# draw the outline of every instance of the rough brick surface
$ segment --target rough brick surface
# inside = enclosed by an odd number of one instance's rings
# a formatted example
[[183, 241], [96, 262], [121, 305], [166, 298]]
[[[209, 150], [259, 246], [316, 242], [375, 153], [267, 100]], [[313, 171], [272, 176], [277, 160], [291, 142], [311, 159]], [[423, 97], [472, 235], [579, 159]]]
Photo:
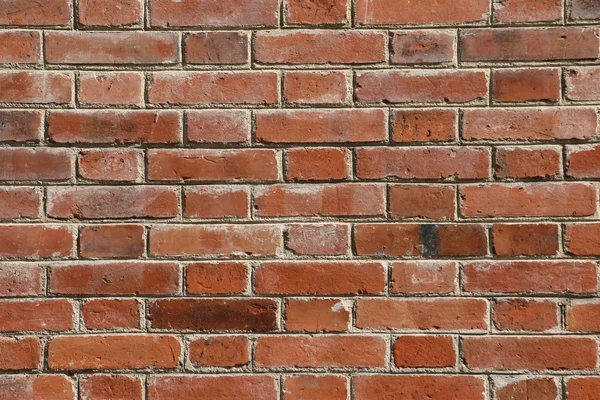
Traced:
[[0, 400], [600, 400], [600, 273], [600, 0], [0, 0]]

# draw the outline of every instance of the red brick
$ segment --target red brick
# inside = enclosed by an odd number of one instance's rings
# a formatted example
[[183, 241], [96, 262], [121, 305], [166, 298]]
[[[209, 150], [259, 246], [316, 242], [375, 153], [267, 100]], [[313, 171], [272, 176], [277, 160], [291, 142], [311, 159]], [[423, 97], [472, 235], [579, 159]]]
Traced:
[[441, 25], [482, 22], [487, 21], [490, 13], [490, 5], [488, 0], [421, 0], [417, 6], [409, 0], [356, 0], [356, 17], [358, 25], [397, 25], [428, 24]]
[[187, 225], [183, 226], [171, 225], [154, 225], [150, 231], [150, 254], [154, 256], [245, 256], [260, 256], [275, 255], [280, 251], [282, 231], [280, 227], [272, 225]]
[[193, 64], [202, 64], [213, 65], [228, 64], [233, 65], [246, 64], [249, 60], [249, 52], [248, 48], [249, 40], [247, 33], [233, 32], [203, 32], [199, 33], [193, 33], [185, 36], [184, 41], [184, 59], [186, 63]]
[[150, 10], [150, 24], [154, 27], [227, 27], [277, 26], [278, 22], [279, 0], [223, 0], [216, 4], [211, 0], [186, 0], [179, 2], [174, 2], [170, 0], [150, 0], [149, 4]]
[[559, 69], [498, 69], [493, 71], [492, 80], [493, 84], [492, 89], [492, 100], [495, 102], [539, 102], [554, 103], [560, 100], [560, 80]]
[[357, 73], [355, 95], [356, 99], [359, 103], [380, 104], [388, 104], [392, 103], [407, 104], [413, 103], [446, 104], [480, 103], [488, 98], [488, 79], [486, 73], [482, 70], [456, 70], [434, 71], [402, 70], [388, 70], [386, 71], [369, 71]]
[[215, 143], [238, 144], [249, 142], [250, 136], [250, 113], [246, 110], [214, 110], [200, 110], [188, 111], [186, 114], [187, 138], [188, 142], [201, 143]]
[[142, 22], [143, 5], [141, 0], [80, 0], [78, 4], [78, 10], [79, 22], [83, 27], [94, 26], [127, 26], [138, 25]]
[[472, 109], [463, 111], [463, 138], [469, 140], [521, 140], [533, 141], [568, 140], [572, 139], [583, 140], [592, 138], [596, 136], [597, 119], [596, 110], [589, 108], [549, 108], [499, 109]]
[[568, 400], [595, 400], [597, 397], [597, 395], [600, 391], [600, 378], [596, 377], [572, 377], [567, 381], [566, 386], [567, 387], [566, 392]]
[[42, 278], [44, 271], [40, 266], [36, 265], [15, 264], [7, 263], [0, 263], [0, 296], [6, 297], [21, 296], [33, 296], [41, 294], [42, 290]]
[[387, 139], [387, 118], [384, 110], [376, 109], [348, 110], [284, 110], [257, 112], [256, 117], [256, 141], [263, 143], [340, 143], [363, 142], [380, 142]]
[[81, 178], [89, 180], [102, 181], [119, 181], [123, 182], [130, 181], [136, 181], [139, 179], [143, 169], [143, 155], [134, 150], [89, 150], [80, 152], [78, 162], [78, 173]]
[[0, 142], [13, 142], [40, 141], [42, 134], [42, 125], [43, 115], [41, 111], [37, 110], [0, 110]]
[[394, 110], [391, 117], [392, 131], [392, 141], [397, 143], [416, 142], [447, 142], [456, 141], [457, 135], [457, 121], [458, 119], [456, 110], [440, 109], [418, 109], [414, 110]]
[[255, 62], [263, 64], [365, 64], [380, 63], [386, 61], [386, 35], [381, 32], [337, 31], [329, 30], [314, 30], [312, 31], [283, 31], [257, 32], [255, 40]]
[[55, 375], [5, 375], [0, 377], [0, 396], [4, 400], [21, 400], [26, 398], [28, 400], [74, 400], [76, 395], [72, 380], [66, 376], [54, 374]]
[[597, 204], [597, 196], [595, 187], [584, 183], [563, 183], [559, 184], [547, 183], [537, 183], [535, 184], [494, 184], [461, 186], [460, 191], [461, 202], [460, 207], [460, 214], [465, 217], [512, 217], [587, 216], [592, 215], [596, 212]]
[[552, 28], [517, 28], [495, 29], [475, 29], [462, 31], [460, 37], [460, 49], [459, 56], [461, 61], [483, 61], [496, 62], [529, 61], [587, 60], [597, 59], [600, 53], [598, 29], [594, 28], [564, 27], [556, 27]]
[[152, 328], [157, 329], [205, 331], [205, 330], [232, 331], [255, 331], [266, 332], [275, 330], [277, 326], [277, 305], [273, 300], [263, 299], [162, 299], [150, 303], [148, 317], [151, 323]]
[[501, 377], [494, 380], [494, 392], [497, 400], [526, 400], [530, 399], [543, 400], [555, 400], [558, 394], [558, 390], [556, 382], [553, 378], [539, 377], [511, 380]]
[[415, 224], [363, 224], [354, 226], [354, 246], [357, 255], [394, 256], [458, 257], [487, 255], [487, 238], [485, 230], [482, 225], [468, 224], [456, 224], [452, 225], [432, 224], [419, 225]]
[[421, 294], [430, 293], [449, 294], [456, 291], [458, 279], [458, 268], [455, 262], [432, 261], [426, 262], [396, 262], [391, 265], [390, 285], [392, 294]]
[[80, 229], [79, 245], [80, 247], [80, 256], [84, 258], [137, 258], [145, 255], [145, 245], [144, 240], [145, 230], [142, 225], [95, 225], [93, 226], [85, 226]]
[[568, 177], [577, 178], [600, 178], [600, 169], [598, 166], [600, 162], [600, 146], [590, 145], [585, 146], [566, 146], [567, 151], [566, 174]]
[[304, 336], [296, 335], [294, 336], [263, 336], [258, 339], [255, 350], [255, 364], [260, 367], [302, 367], [306, 368], [347, 367], [359, 368], [376, 367], [384, 367], [386, 359], [386, 343], [382, 337], [373, 336], [343, 335], [336, 335]]
[[559, 235], [558, 226], [553, 224], [497, 224], [493, 226], [492, 232], [494, 253], [499, 256], [527, 256], [556, 255], [559, 250]]
[[378, 330], [438, 330], [447, 331], [488, 330], [488, 305], [486, 300], [465, 298], [457, 299], [448, 299], [438, 298], [429, 300], [411, 299], [359, 299], [356, 303], [356, 327], [361, 329]]
[[404, 185], [390, 185], [389, 190], [389, 215], [393, 218], [399, 219], [410, 218], [420, 218], [436, 220], [451, 220], [455, 219], [456, 207], [456, 192], [453, 186]]
[[338, 225], [330, 224], [318, 225], [299, 224], [292, 225], [287, 229], [285, 237], [285, 244], [287, 249], [298, 255], [342, 255], [348, 253], [349, 243], [349, 227], [346, 225]]
[[345, 25], [348, 21], [348, 0], [286, 0], [285, 5], [285, 9], [286, 23], [298, 25]]
[[494, 18], [495, 22], [504, 24], [515, 23], [540, 22], [560, 22], [563, 12], [561, 0], [497, 0], [493, 2], [494, 10]]
[[149, 103], [160, 104], [204, 105], [225, 104], [254, 105], [264, 105], [275, 104], [279, 102], [279, 78], [277, 72], [267, 71], [219, 72], [156, 72], [151, 74], [147, 94]]
[[385, 272], [382, 264], [373, 262], [369, 263], [343, 262], [334, 261], [330, 262], [272, 262], [260, 264], [254, 273], [254, 291], [258, 294], [271, 295], [275, 294], [296, 295], [343, 295], [380, 294], [384, 291], [386, 284]]
[[13, 188], [4, 188], [0, 189], [0, 219], [15, 219], [28, 218], [35, 219], [39, 217], [40, 208], [42, 203], [41, 192], [33, 188], [23, 188], [15, 187]]
[[74, 85], [72, 73], [63, 72], [35, 71], [20, 71], [16, 70], [8, 71], [0, 71], [0, 103], [44, 104], [68, 104], [72, 102], [73, 98], [72, 93]]
[[465, 366], [472, 369], [519, 370], [572, 370], [576, 369], [589, 370], [595, 369], [597, 364], [597, 342], [589, 338], [565, 337], [495, 337], [462, 337]]
[[44, 299], [42, 300], [5, 300], [0, 303], [0, 332], [21, 332], [25, 331], [48, 332], [68, 331], [73, 329], [73, 304], [67, 300]]
[[329, 185], [275, 185], [256, 188], [255, 192], [254, 207], [255, 215], [263, 217], [322, 216], [382, 216], [385, 212], [385, 189], [382, 185], [374, 184], [348, 184]]
[[62, 181], [71, 179], [72, 161], [72, 152], [68, 149], [34, 148], [2, 148], [0, 151], [0, 180], [7, 181]]
[[38, 32], [32, 31], [5, 31], [0, 33], [0, 64], [18, 63], [25, 64], [38, 64], [41, 59], [41, 36]]
[[250, 361], [249, 342], [247, 337], [243, 336], [214, 336], [210, 337], [196, 338], [191, 340], [189, 344], [189, 351], [188, 355], [191, 365], [198, 368], [201, 367], [239, 367], [247, 365]]
[[561, 149], [554, 147], [542, 147], [514, 148], [502, 147], [496, 149], [496, 155], [495, 176], [502, 179], [507, 178], [511, 179], [528, 178], [546, 179], [560, 176], [562, 169]]
[[488, 148], [480, 147], [461, 147], [402, 148], [384, 147], [376, 148], [360, 148], [356, 150], [356, 174], [359, 179], [377, 179], [388, 178], [442, 180], [471, 179], [484, 179], [489, 176], [490, 160], [490, 152]]
[[535, 294], [546, 293], [570, 293], [574, 294], [595, 293], [597, 289], [596, 264], [591, 262], [577, 261], [547, 261], [490, 261], [474, 262], [463, 266], [463, 282], [464, 290], [468, 292], [503, 293], [531, 293]]
[[418, 64], [448, 64], [454, 62], [455, 46], [455, 33], [450, 31], [407, 31], [403, 32], [394, 32], [392, 37], [391, 58], [391, 63], [396, 64], [407, 64], [411, 65]]
[[559, 327], [559, 309], [557, 304], [552, 301], [525, 299], [509, 299], [507, 300], [497, 300], [493, 305], [493, 323], [496, 329], [503, 331], [544, 331]]
[[197, 186], [199, 187], [185, 189], [184, 206], [184, 216], [190, 218], [243, 218], [248, 217], [249, 211], [249, 196], [248, 189], [243, 187], [215, 186]]
[[382, 399], [386, 397], [397, 398], [439, 400], [460, 400], [464, 399], [475, 400], [486, 400], [486, 387], [484, 378], [465, 375], [454, 375], [446, 376], [434, 375], [428, 376], [390, 375], [370, 375], [354, 377], [354, 400], [361, 400]]
[[218, 150], [199, 149], [189, 150], [178, 149], [176, 150], [152, 150], [148, 152], [148, 176], [149, 180], [168, 181], [274, 181], [278, 179], [278, 168], [277, 153], [273, 150], [268, 149]]
[[584, 20], [600, 20], [600, 5], [594, 0], [571, 0], [570, 5], [570, 10], [569, 19], [577, 21]]
[[566, 322], [567, 330], [571, 332], [582, 332], [595, 333], [600, 332], [600, 305], [597, 301], [591, 300], [593, 301], [573, 301], [567, 306], [566, 317]]
[[78, 187], [55, 189], [49, 189], [47, 202], [48, 206], [47, 215], [57, 218], [66, 219], [100, 219], [113, 218], [117, 219], [150, 217], [155, 218], [170, 218], [178, 215], [178, 199], [177, 192], [169, 188], [145, 186], [146, 187], [106, 186], [104, 187]]
[[179, 364], [179, 359], [181, 352], [181, 343], [177, 337], [165, 335], [106, 335], [102, 336], [61, 336], [50, 339], [48, 346], [48, 367], [53, 370], [64, 370], [71, 371], [76, 370], [99, 369], [109, 370], [116, 369], [139, 369], [154, 368], [159, 369], [176, 368]]
[[46, 0], [42, 2], [37, 2], [29, 0], [8, 0], [1, 3], [0, 10], [0, 25], [13, 25], [17, 26], [28, 25], [42, 26], [61, 25], [66, 25], [70, 23], [72, 12], [70, 0]]
[[135, 64], [145, 65], [152, 64], [171, 64], [179, 62], [181, 57], [178, 47], [178, 37], [175, 33], [163, 32], [47, 32], [45, 38], [45, 61], [51, 64], [101, 64], [112, 65]]
[[144, 85], [141, 74], [134, 72], [124, 72], [102, 73], [84, 72], [80, 74], [79, 93], [79, 101], [83, 104], [112, 105], [141, 105], [143, 102], [143, 89]]
[[340, 105], [348, 103], [350, 92], [348, 88], [348, 77], [345, 72], [341, 71], [308, 72], [302, 71], [290, 71], [285, 74], [284, 87], [284, 99], [287, 103], [294, 104], [327, 105]]
[[274, 377], [267, 375], [228, 375], [212, 376], [186, 375], [172, 376], [165, 375], [161, 376], [152, 376], [149, 380], [148, 400], [169, 400], [175, 398], [179, 400], [207, 400], [222, 399], [251, 400], [275, 400], [279, 398]]
[[0, 225], [0, 257], [7, 258], [26, 258], [37, 259], [50, 258], [54, 259], [68, 257], [72, 255], [73, 245], [73, 232], [70, 227], [66, 226], [44, 225]]
[[140, 306], [137, 300], [114, 299], [99, 299], [88, 301], [82, 305], [82, 313], [84, 323], [87, 329], [104, 329], [108, 330], [123, 329], [140, 329]]
[[172, 263], [128, 262], [114, 262], [111, 263], [77, 264], [53, 266], [50, 271], [50, 277], [49, 291], [58, 294], [93, 295], [172, 295], [179, 292], [179, 265]]
[[285, 330], [290, 331], [315, 332], [342, 332], [347, 331], [350, 320], [350, 311], [347, 307], [341, 300], [333, 299], [289, 299], [286, 304], [285, 309]]
[[114, 144], [145, 143], [181, 143], [181, 115], [176, 111], [138, 111], [94, 110], [92, 111], [57, 111], [51, 112], [48, 121], [48, 133], [52, 142], [63, 143], [110, 143]]
[[110, 398], [114, 399], [141, 400], [143, 395], [142, 381], [139, 377], [128, 375], [102, 375], [98, 374], [85, 377], [80, 380], [80, 391], [81, 400], [100, 400]]
[[600, 100], [600, 67], [573, 67], [565, 71], [565, 85], [566, 91], [565, 95], [566, 99], [574, 101], [595, 101]]
[[193, 263], [188, 266], [186, 272], [186, 289], [188, 294], [214, 295], [221, 294], [240, 294], [245, 292], [248, 287], [248, 267], [245, 263], [229, 262], [207, 262], [203, 263]]
[[455, 367], [457, 360], [457, 353], [454, 344], [454, 339], [450, 336], [437, 336], [429, 335], [427, 336], [401, 336], [396, 339], [393, 344], [393, 353], [395, 366], [401, 368], [432, 368]]
[[350, 173], [351, 152], [347, 149], [333, 148], [300, 148], [298, 149], [289, 149], [286, 153], [286, 179], [293, 181], [337, 180], [349, 179]]
[[600, 254], [600, 229], [600, 224], [594, 223], [587, 224], [567, 224], [565, 227], [565, 232], [564, 236], [565, 240], [565, 251], [569, 254], [579, 256], [594, 256]]
[[283, 386], [283, 400], [346, 400], [348, 395], [347, 392], [347, 384], [346, 377], [333, 375], [295, 375], [284, 377]]
[[[14, 370], [39, 369], [42, 356], [42, 345], [37, 337], [25, 337], [17, 339], [13, 338], [3, 337], [0, 340], [0, 352], [2, 355], [0, 359], [0, 371]], [[0, 395], [3, 395], [2, 382], [0, 379]]]

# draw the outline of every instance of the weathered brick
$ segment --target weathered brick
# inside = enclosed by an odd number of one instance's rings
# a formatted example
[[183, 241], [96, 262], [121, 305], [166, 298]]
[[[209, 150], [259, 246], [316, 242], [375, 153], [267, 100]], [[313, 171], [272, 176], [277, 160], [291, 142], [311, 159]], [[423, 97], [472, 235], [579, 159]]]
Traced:
[[359, 299], [356, 303], [356, 326], [361, 329], [378, 330], [436, 330], [449, 331], [488, 330], [488, 305], [486, 300], [465, 298], [455, 299], [438, 299]]
[[40, 26], [67, 25], [70, 23], [72, 12], [70, 0], [48, 0], [41, 2], [37, 2], [29, 0], [8, 0], [3, 2], [0, 7], [0, 25], [7, 26], [18, 26], [29, 25]]
[[481, 102], [487, 99], [488, 93], [488, 79], [486, 73], [482, 70], [452, 70], [436, 71], [390, 70], [388, 71], [374, 71], [358, 72], [356, 77], [355, 96], [358, 103], [379, 104], [406, 104], [415, 103], [438, 104], [464, 104]]
[[470, 179], [484, 179], [488, 177], [491, 160], [490, 149], [482, 147], [441, 147], [419, 148], [377, 147], [356, 149], [356, 176], [360, 179], [383, 179], [387, 178], [408, 179], [445, 180]]
[[560, 77], [558, 69], [547, 69], [498, 69], [493, 71], [492, 78], [492, 100], [499, 103], [508, 102], [541, 102], [554, 103], [560, 100]]
[[141, 176], [143, 168], [143, 156], [138, 151], [132, 150], [112, 150], [89, 150], [83, 151], [79, 154], [78, 163], [78, 175], [82, 178], [87, 180], [102, 181], [118, 181], [122, 182], [131, 181], [137, 181]]
[[316, 332], [342, 332], [348, 330], [348, 326], [350, 321], [350, 311], [347, 307], [341, 300], [333, 299], [290, 299], [286, 302], [285, 309], [285, 328], [289, 331]]
[[21, 400], [25, 398], [29, 400], [74, 400], [76, 395], [73, 381], [65, 375], [54, 374], [50, 375], [4, 375], [0, 377], [0, 394], [3, 400]]
[[459, 190], [461, 199], [460, 214], [466, 217], [534, 217], [567, 216], [586, 216], [593, 215], [597, 208], [597, 196], [595, 187], [584, 183], [538, 183], [536, 184], [494, 184], [462, 186]]
[[340, 180], [349, 179], [350, 171], [350, 160], [351, 154], [349, 150], [336, 148], [302, 148], [288, 150], [285, 157], [286, 167], [285, 175], [287, 180], [296, 181]]
[[505, 24], [539, 22], [558, 22], [562, 19], [563, 9], [561, 0], [496, 0], [493, 2], [494, 14], [494, 19], [496, 23]]
[[369, 367], [383, 367], [385, 363], [386, 344], [383, 338], [375, 336], [343, 335], [331, 335], [305, 336], [295, 335], [293, 336], [263, 336], [258, 339], [255, 349], [255, 363], [261, 367], [309, 367], [313, 368], [342, 367], [364, 368]]
[[518, 141], [531, 140], [535, 141], [566, 140], [574, 139], [583, 140], [595, 137], [598, 121], [595, 109], [587, 108], [573, 108], [553, 109], [547, 108], [541, 109], [537, 108], [513, 109], [473, 109], [464, 111], [462, 123], [463, 131], [463, 138], [469, 140], [507, 140]]
[[87, 329], [117, 330], [122, 329], [140, 329], [140, 305], [137, 300], [115, 299], [98, 299], [86, 302], [82, 306], [83, 321]]
[[73, 77], [71, 73], [65, 72], [41, 71], [31, 71], [5, 70], [0, 72], [0, 103], [43, 104], [49, 105], [56, 104], [68, 104], [72, 102], [73, 98], [72, 94], [74, 85]]
[[567, 382], [567, 400], [593, 400], [594, 398], [600, 390], [600, 379], [596, 377], [572, 377]]
[[82, 104], [91, 105], [141, 105], [143, 102], [143, 76], [136, 72], [90, 73], [84, 72], [80, 74], [79, 83], [79, 100]]
[[145, 335], [141, 335], [65, 336], [60, 336], [51, 339], [48, 344], [48, 367], [53, 370], [64, 370], [68, 371], [94, 369], [143, 369], [147, 368], [166, 369], [178, 367], [181, 350], [181, 344], [178, 337], [165, 335]]
[[463, 265], [463, 282], [464, 290], [468, 292], [487, 293], [524, 293], [537, 294], [546, 293], [550, 294], [557, 293], [587, 294], [596, 293], [597, 289], [596, 264], [591, 262], [579, 261], [481, 261]]
[[262, 299], [165, 299], [151, 302], [149, 307], [148, 316], [152, 328], [157, 329], [202, 331], [207, 330], [232, 331], [256, 331], [263, 332], [272, 331], [277, 328], [277, 304], [272, 300]]
[[139, 25], [142, 20], [143, 6], [142, 0], [80, 0], [78, 4], [78, 9], [79, 23], [83, 26], [87, 27], [98, 26], [130, 26]]
[[292, 104], [317, 105], [340, 105], [348, 103], [351, 89], [348, 89], [348, 75], [342, 71], [311, 72], [297, 71], [292, 71], [285, 74], [284, 83], [284, 100], [288, 103]]
[[371, 294], [381, 294], [385, 288], [386, 277], [383, 266], [379, 263], [333, 262], [272, 262], [260, 264], [255, 271], [254, 284], [254, 289], [257, 294], [271, 295], [275, 294], [296, 295], [348, 295]]
[[175, 33], [161, 32], [48, 32], [45, 36], [45, 61], [52, 64], [79, 64], [83, 65], [90, 64], [124, 65], [133, 64], [145, 65], [154, 64], [171, 64], [179, 62], [181, 57], [178, 45], [178, 37]]
[[456, 290], [458, 281], [458, 267], [455, 262], [429, 261], [423, 261], [419, 262], [396, 262], [391, 264], [390, 289], [392, 294], [412, 294], [431, 293], [448, 294], [452, 293]]
[[392, 37], [391, 58], [391, 63], [396, 64], [406, 64], [410, 65], [423, 64], [448, 64], [454, 62], [455, 46], [455, 33], [450, 31], [407, 31], [403, 32], [395, 32]]
[[482, 29], [462, 30], [460, 37], [460, 49], [459, 56], [461, 61], [474, 62], [482, 61], [495, 62], [555, 61], [564, 60], [593, 60], [598, 58], [600, 54], [598, 28], [581, 27], [554, 27], [552, 28], [530, 28]]
[[171, 188], [143, 186], [106, 186], [104, 187], [78, 187], [49, 189], [47, 202], [48, 206], [47, 214], [55, 218], [64, 219], [103, 219], [110, 218], [117, 219], [150, 217], [155, 218], [171, 218], [178, 215], [178, 196], [176, 191]]
[[35, 110], [0, 110], [0, 142], [24, 142], [29, 141], [38, 142], [41, 138], [43, 115], [41, 111]]
[[142, 225], [95, 225], [93, 226], [85, 226], [80, 229], [79, 244], [79, 249], [81, 257], [86, 258], [139, 258], [145, 254], [145, 241], [144, 243], [145, 230]]
[[44, 271], [39, 265], [29, 265], [13, 263], [0, 263], [0, 296], [8, 297], [19, 296], [33, 296], [41, 294], [42, 290], [42, 278]]
[[264, 256], [277, 254], [281, 247], [281, 228], [277, 226], [259, 225], [188, 225], [181, 226], [173, 225], [154, 225], [150, 231], [150, 254], [154, 256], [208, 256], [212, 255], [235, 256]]
[[597, 362], [597, 344], [595, 340], [589, 338], [569, 337], [466, 337], [462, 338], [465, 364], [469, 369], [523, 370], [592, 370], [596, 368]]
[[72, 152], [67, 149], [35, 148], [0, 148], [0, 180], [5, 181], [65, 181], [70, 179], [73, 162]]
[[569, 19], [577, 21], [588, 20], [600, 20], [600, 5], [596, 1], [592, 0], [572, 0], [570, 3], [570, 10]]
[[266, 400], [275, 400], [279, 399], [274, 376], [265, 375], [230, 375], [210, 376], [188, 375], [174, 375], [152, 376], [149, 381], [148, 400], [168, 400], [174, 397], [180, 400], [210, 400], [219, 398], [223, 399], [254, 400], [258, 398]]
[[24, 258], [29, 259], [60, 258], [71, 257], [73, 250], [73, 231], [69, 226], [47, 225], [21, 225], [0, 225], [0, 257], [7, 258]]
[[494, 392], [497, 400], [525, 400], [529, 399], [544, 400], [555, 400], [559, 392], [555, 379], [547, 377], [536, 377], [521, 379], [518, 378], [512, 379], [505, 377], [501, 377], [494, 380]]
[[228, 368], [246, 366], [250, 361], [249, 342], [247, 337], [243, 336], [216, 336], [210, 337], [194, 338], [189, 344], [189, 361], [191, 365], [197, 368], [208, 367], [224, 367]]
[[499, 147], [496, 151], [495, 177], [499, 178], [520, 179], [518, 178], [531, 179], [545, 179], [558, 177], [561, 173], [562, 169], [562, 164], [561, 149], [556, 147], [530, 147], [526, 148], [510, 147]]
[[391, 117], [392, 131], [392, 135], [391, 140], [396, 143], [419, 142], [451, 142], [456, 140], [457, 136], [457, 112], [453, 110], [443, 109], [422, 109], [410, 110], [407, 109], [403, 110], [394, 110]]
[[148, 176], [149, 180], [164, 181], [274, 181], [278, 179], [278, 168], [277, 153], [273, 150], [266, 149], [220, 150], [152, 150], [148, 152]]
[[365, 400], [395, 396], [402, 396], [407, 398], [439, 400], [458, 400], [462, 399], [479, 400], [486, 400], [486, 387], [484, 378], [466, 375], [419, 375], [366, 375], [355, 377], [353, 381], [354, 395], [356, 400]]
[[179, 265], [172, 263], [131, 262], [124, 261], [111, 263], [77, 264], [54, 266], [50, 269], [50, 278], [49, 291], [58, 294], [94, 295], [175, 295], [179, 290]]
[[50, 113], [48, 120], [48, 133], [52, 142], [63, 143], [112, 143], [117, 144], [126, 143], [181, 143], [181, 115], [176, 111], [135, 111], [95, 110], [93, 111], [55, 111]]
[[340, 143], [363, 142], [381, 142], [387, 138], [387, 130], [386, 115], [383, 110], [375, 109], [367, 109], [363, 110], [288, 110], [257, 112], [256, 117], [256, 141], [263, 143]]
[[495, 328], [501, 331], [544, 331], [559, 327], [559, 311], [558, 304], [552, 301], [538, 300], [517, 298], [517, 299], [498, 300], [493, 305], [493, 323]]
[[187, 129], [187, 140], [191, 142], [213, 144], [211, 143], [237, 144], [248, 143], [250, 136], [250, 112], [242, 110], [196, 110], [187, 112], [185, 118]]
[[73, 320], [73, 305], [69, 300], [61, 299], [44, 299], [40, 300], [3, 300], [0, 304], [0, 332], [22, 332], [26, 331], [45, 332], [51, 332], [68, 331], [74, 329]]
[[457, 360], [457, 352], [455, 347], [453, 338], [450, 336], [437, 336], [429, 335], [427, 336], [401, 336], [396, 339], [393, 344], [393, 353], [395, 366], [401, 368], [432, 368], [455, 367]]
[[243, 187], [213, 186], [200, 186], [192, 188], [186, 188], [184, 198], [184, 216], [190, 218], [243, 218], [248, 217], [249, 211], [249, 196], [248, 189]]
[[[31, 370], [39, 368], [42, 358], [42, 345], [38, 338], [32, 337], [14, 338], [2, 337], [0, 340], [0, 350], [2, 354], [0, 361], [0, 371], [19, 370]], [[0, 395], [3, 395], [2, 382], [0, 379]]]
[[203, 32], [186, 35], [184, 41], [184, 61], [190, 64], [217, 65], [228, 64], [233, 65], [246, 64], [249, 60], [249, 52], [248, 48], [249, 38], [247, 34], [236, 32]]
[[559, 248], [559, 233], [558, 226], [553, 224], [495, 224], [492, 229], [492, 245], [495, 254], [499, 256], [549, 256], [558, 254]]
[[[38, 32], [32, 31], [5, 31], [0, 33], [0, 64], [9, 64], [13, 63], [26, 64], [38, 64], [41, 60], [41, 36]], [[2, 18], [1, 13], [0, 11], [0, 18]]]
[[156, 72], [151, 74], [147, 94], [149, 103], [158, 104], [174, 104], [191, 105], [214, 104], [263, 105], [275, 104], [279, 102], [279, 92], [278, 73], [270, 71], [244, 71], [242, 72]]
[[23, 188], [16, 187], [12, 188], [6, 188], [0, 189], [0, 219], [23, 219], [21, 218], [36, 219], [39, 217], [42, 200], [41, 192], [33, 188]]
[[136, 376], [119, 374], [119, 375], [96, 374], [90, 375], [80, 380], [80, 394], [82, 400], [99, 400], [105, 398], [109, 398], [113, 397], [117, 399], [141, 400], [143, 395], [142, 380]]
[[186, 270], [186, 289], [188, 294], [212, 295], [223, 294], [240, 294], [246, 291], [248, 287], [248, 267], [245, 263], [233, 262], [206, 262], [189, 264]]
[[285, 5], [286, 15], [286, 23], [297, 25], [345, 25], [348, 21], [348, 0], [286, 0]]
[[346, 400], [348, 395], [346, 377], [334, 375], [295, 375], [285, 377], [283, 383], [283, 400]]
[[409, 0], [356, 0], [356, 16], [358, 24], [363, 25], [414, 25], [418, 24], [429, 25], [439, 25], [486, 22], [490, 13], [490, 2], [485, 0], [422, 0], [417, 6]]
[[386, 36], [381, 32], [346, 32], [327, 30], [316, 30], [314, 31], [282, 31], [258, 32], [255, 39], [255, 62], [263, 64], [367, 64], [380, 63], [386, 61]]
[[348, 253], [349, 245], [349, 226], [340, 224], [338, 225], [330, 224], [316, 225], [302, 224], [290, 225], [286, 232], [285, 239], [285, 245], [287, 249], [299, 255], [340, 255]]
[[600, 178], [600, 169], [598, 167], [600, 160], [600, 146], [592, 145], [582, 145], [580, 146], [566, 146], [567, 153], [566, 170], [566, 176], [574, 178]]
[[396, 219], [415, 218], [419, 218], [437, 220], [451, 220], [455, 219], [456, 207], [456, 192], [453, 186], [405, 185], [389, 185], [389, 216]]

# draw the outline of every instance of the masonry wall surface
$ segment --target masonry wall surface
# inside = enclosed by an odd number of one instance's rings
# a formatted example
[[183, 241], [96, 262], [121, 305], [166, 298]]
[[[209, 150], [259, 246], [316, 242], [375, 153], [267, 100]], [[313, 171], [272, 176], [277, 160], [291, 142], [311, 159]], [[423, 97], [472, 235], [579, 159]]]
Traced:
[[600, 1], [592, 0], [5, 0], [0, 3], [0, 400], [600, 400], [598, 261], [600, 257], [599, 181]]

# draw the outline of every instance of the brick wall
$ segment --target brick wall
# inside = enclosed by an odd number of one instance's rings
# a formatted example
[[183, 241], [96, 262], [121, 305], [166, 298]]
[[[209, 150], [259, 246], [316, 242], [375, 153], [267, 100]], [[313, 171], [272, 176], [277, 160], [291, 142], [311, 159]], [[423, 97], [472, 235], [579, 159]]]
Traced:
[[0, 8], [0, 400], [600, 400], [598, 264], [600, 257], [599, 180], [600, 2], [594, 0], [68, 0], [2, 0]]

